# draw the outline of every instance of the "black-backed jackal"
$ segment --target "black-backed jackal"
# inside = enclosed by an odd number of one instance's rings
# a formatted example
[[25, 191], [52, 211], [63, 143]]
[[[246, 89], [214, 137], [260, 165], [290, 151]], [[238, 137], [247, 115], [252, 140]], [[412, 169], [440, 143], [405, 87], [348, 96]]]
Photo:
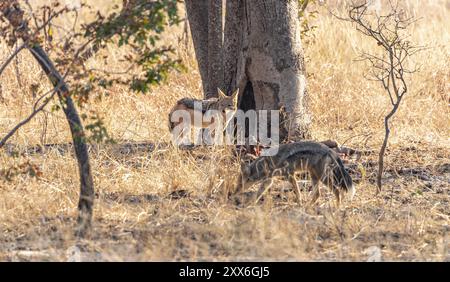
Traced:
[[[205, 122], [204, 116], [207, 111], [212, 110], [218, 111], [222, 116], [222, 117], [225, 122], [224, 129], [230, 120], [226, 120], [227, 112], [230, 111], [233, 113], [237, 111], [238, 103], [238, 98], [239, 88], [230, 96], [225, 95], [219, 88], [218, 90], [218, 97], [203, 100], [199, 99], [191, 98], [184, 98], [180, 99], [172, 109], [169, 114], [169, 129], [171, 133], [175, 126], [183, 122], [181, 118], [177, 121], [173, 121], [172, 116], [176, 111], [185, 111], [189, 113], [190, 117], [191, 126], [195, 126], [203, 128], [207, 128], [210, 124], [214, 122], [214, 117]], [[194, 115], [196, 111], [200, 114], [201, 118], [201, 122], [197, 124], [194, 123]], [[201, 107], [195, 107], [196, 104]]]
[[303, 171], [308, 171], [312, 180], [313, 194], [310, 204], [314, 204], [320, 196], [319, 185], [319, 181], [328, 186], [333, 192], [336, 198], [338, 207], [341, 200], [341, 191], [345, 191], [350, 193], [352, 199], [355, 193], [355, 191], [352, 180], [338, 155], [328, 147], [318, 142], [303, 141], [292, 143], [279, 145], [277, 155], [260, 157], [255, 160], [249, 165], [245, 164], [241, 164], [241, 173], [238, 180], [236, 194], [242, 192], [257, 182], [262, 181], [262, 184], [256, 196], [256, 203], [271, 185], [274, 177], [281, 177], [291, 182], [299, 202], [301, 201], [300, 192], [295, 175], [296, 172]]

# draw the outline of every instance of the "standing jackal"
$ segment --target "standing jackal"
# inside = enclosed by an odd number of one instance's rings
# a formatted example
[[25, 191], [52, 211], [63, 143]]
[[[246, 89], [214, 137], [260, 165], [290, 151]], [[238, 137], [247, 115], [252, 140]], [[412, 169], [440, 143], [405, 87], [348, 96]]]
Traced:
[[307, 141], [299, 142], [280, 145], [276, 155], [260, 157], [248, 165], [242, 163], [241, 170], [241, 174], [239, 178], [236, 193], [242, 192], [256, 182], [263, 181], [256, 197], [256, 203], [261, 197], [270, 187], [274, 177], [281, 177], [291, 182], [299, 202], [300, 202], [300, 191], [294, 174], [299, 171], [308, 171], [312, 180], [313, 194], [310, 204], [315, 203], [320, 195], [319, 186], [319, 182], [326, 184], [334, 193], [339, 207], [341, 197], [340, 192], [343, 190], [350, 193], [352, 199], [355, 193], [351, 178], [338, 155], [332, 150], [326, 146], [320, 143]]
[[[169, 114], [169, 129], [171, 133], [175, 126], [176, 126], [182, 122], [183, 120], [173, 121], [172, 116], [176, 111], [186, 111], [189, 113], [191, 126], [195, 126], [203, 128], [207, 128], [210, 124], [214, 122], [214, 117], [209, 121], [205, 121], [204, 116], [207, 111], [212, 110], [218, 111], [222, 116], [223, 120], [225, 120], [225, 128], [229, 121], [230, 120], [226, 120], [226, 112], [228, 111], [237, 112], [238, 97], [239, 89], [238, 89], [230, 96], [225, 95], [219, 88], [218, 91], [218, 98], [212, 98], [204, 100], [197, 99], [193, 98], [184, 98], [180, 99], [172, 109]], [[201, 117], [201, 123], [195, 125], [194, 118], [194, 114], [196, 110]], [[196, 108], [194, 104], [198, 104], [200, 107]]]

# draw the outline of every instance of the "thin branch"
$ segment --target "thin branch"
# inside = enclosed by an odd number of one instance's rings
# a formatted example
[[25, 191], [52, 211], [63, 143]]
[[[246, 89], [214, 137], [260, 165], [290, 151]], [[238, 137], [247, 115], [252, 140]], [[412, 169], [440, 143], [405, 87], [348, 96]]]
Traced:
[[25, 0], [25, 2], [29, 9], [35, 24], [36, 28], [40, 27], [39, 26], [37, 18], [31, 5], [28, 0]]
[[15, 50], [15, 52], [1, 65], [0, 70], [0, 76], [1, 76], [6, 67], [7, 67], [18, 53], [25, 48], [28, 48], [28, 44], [31, 37], [32, 38], [43, 29], [51, 22], [51, 20], [60, 15], [64, 10], [65, 9], [63, 9], [59, 11], [50, 16], [41, 26], [38, 26], [37, 20], [35, 23], [37, 27], [36, 31], [30, 36], [28, 36], [27, 40]]
[[[75, 53], [71, 63], [67, 68], [65, 75], [62, 77], [62, 81], [64, 81], [66, 76], [71, 69], [74, 64], [80, 57], [81, 52], [94, 40], [92, 39], [91, 39], [87, 41], [81, 46], [80, 46], [76, 53]], [[57, 76], [57, 70], [52, 68], [47, 64], [46, 60], [44, 60], [39, 53], [38, 53], [33, 49], [29, 49], [33, 54], [36, 57], [44, 64], [47, 68], [52, 70], [51, 73], [52, 76]], [[45, 94], [39, 98], [35, 105], [44, 97], [45, 97]]]
[[[0, 140], [0, 149], [5, 145], [9, 138], [13, 136], [17, 131], [19, 129], [23, 126], [27, 124], [35, 115], [42, 111], [60, 89], [61, 85], [65, 84], [65, 79], [69, 73], [73, 65], [81, 52], [90, 42], [90, 40], [78, 49], [71, 63], [68, 67], [65, 73], [59, 81], [57, 85], [51, 90], [42, 95], [34, 104], [32, 113], [26, 118], [17, 124], [13, 129], [9, 131], [7, 135]], [[39, 54], [32, 49], [28, 49], [36, 56], [37, 56], [44, 62], [43, 58], [41, 58]], [[48, 95], [51, 95], [38, 107], [37, 108], [38, 103]], [[57, 74], [52, 74], [55, 75]]]
[[131, 64], [131, 65], [127, 67], [124, 71], [109, 71], [101, 69], [95, 68], [91, 68], [86, 70], [86, 71], [91, 72], [100, 72], [109, 75], [121, 75], [129, 73], [129, 72], [134, 66], [135, 68], [136, 64]]
[[30, 115], [26, 118], [20, 122], [3, 137], [0, 141], [0, 148], [1, 148], [5, 145], [9, 138], [13, 136], [21, 127], [25, 125], [30, 121], [31, 121], [36, 114], [43, 110], [52, 99], [57, 92], [56, 87], [50, 91], [46, 94], [51, 93], [51, 96], [46, 99], [43, 104], [36, 109], [34, 109]]
[[11, 62], [20, 52], [22, 50], [26, 47], [26, 44], [24, 43], [18, 47], [7, 59], [1, 66], [0, 69], [0, 76], [1, 76], [3, 72], [6, 68]]

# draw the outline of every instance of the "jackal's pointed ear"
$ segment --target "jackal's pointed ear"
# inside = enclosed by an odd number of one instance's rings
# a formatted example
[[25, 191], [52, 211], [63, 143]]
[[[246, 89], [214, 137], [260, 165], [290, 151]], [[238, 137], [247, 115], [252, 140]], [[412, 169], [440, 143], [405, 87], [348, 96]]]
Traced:
[[220, 98], [224, 98], [228, 96], [224, 94], [222, 90], [218, 88], [217, 91], [218, 89], [218, 97]]
[[237, 98], [237, 97], [239, 93], [239, 88], [238, 88], [233, 92], [232, 97], [233, 99]]

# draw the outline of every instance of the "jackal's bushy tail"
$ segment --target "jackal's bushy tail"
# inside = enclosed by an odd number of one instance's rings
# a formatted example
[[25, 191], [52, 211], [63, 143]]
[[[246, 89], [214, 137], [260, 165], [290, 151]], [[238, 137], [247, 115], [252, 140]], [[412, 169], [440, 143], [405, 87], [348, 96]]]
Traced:
[[333, 176], [337, 186], [348, 192], [350, 195], [350, 199], [354, 198], [355, 191], [352, 179], [351, 177], [345, 168], [340, 158], [338, 156], [336, 159], [336, 164], [338, 164], [333, 167], [332, 173], [333, 171]]

